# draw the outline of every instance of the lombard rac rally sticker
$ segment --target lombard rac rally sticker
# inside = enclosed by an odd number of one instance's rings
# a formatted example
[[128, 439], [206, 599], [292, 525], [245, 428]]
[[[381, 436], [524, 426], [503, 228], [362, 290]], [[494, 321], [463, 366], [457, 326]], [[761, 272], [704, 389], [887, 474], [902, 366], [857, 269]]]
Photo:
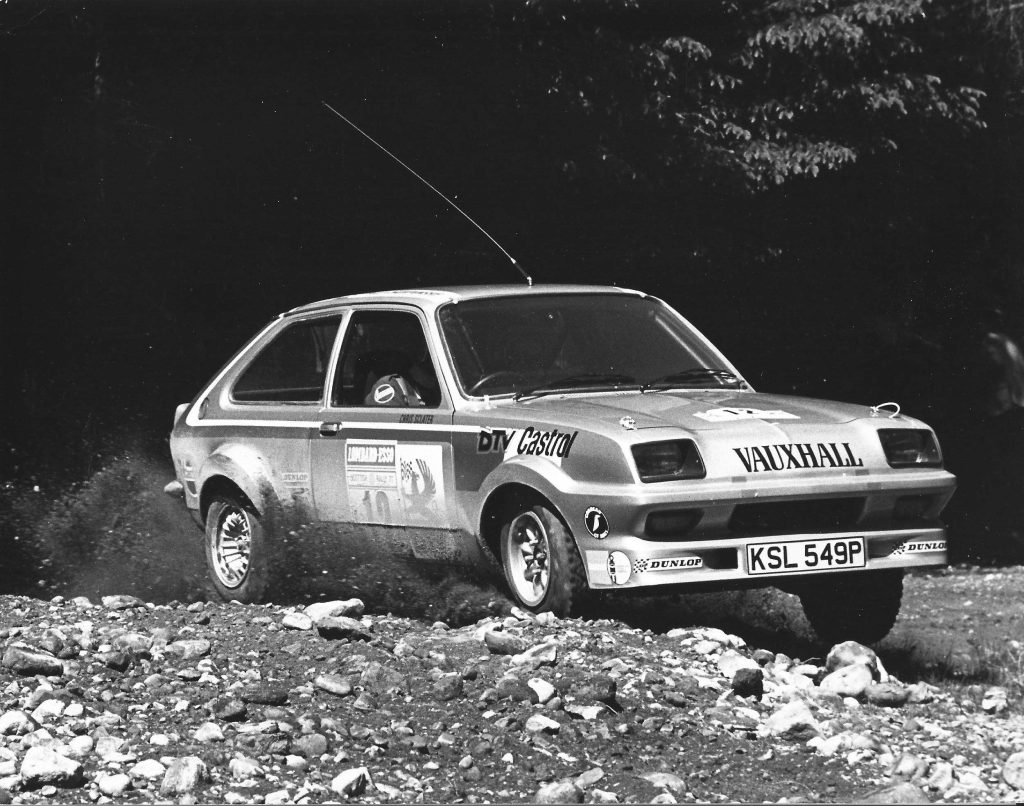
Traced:
[[602, 539], [608, 536], [610, 530], [608, 520], [602, 511], [595, 507], [591, 507], [586, 510], [584, 518], [585, 524], [588, 531], [592, 536], [598, 539]]
[[757, 419], [767, 420], [800, 419], [799, 416], [780, 410], [764, 410], [749, 408], [719, 408], [693, 414], [696, 417], [712, 423]]

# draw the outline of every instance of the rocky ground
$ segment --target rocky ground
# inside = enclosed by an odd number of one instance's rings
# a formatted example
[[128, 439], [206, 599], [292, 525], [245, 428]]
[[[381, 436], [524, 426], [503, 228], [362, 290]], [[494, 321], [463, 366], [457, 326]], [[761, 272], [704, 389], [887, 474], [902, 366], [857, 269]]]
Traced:
[[127, 595], [97, 600], [0, 597], [0, 803], [66, 802], [291, 803], [345, 802], [596, 802], [787, 801], [964, 802], [1024, 800], [1024, 720], [1015, 697], [999, 686], [945, 688], [894, 679], [871, 649], [841, 644], [822, 659], [788, 657], [715, 628], [696, 627], [657, 633], [609, 620], [562, 620], [505, 610], [458, 629], [389, 615], [365, 615], [360, 600], [319, 602], [304, 608], [229, 604], [148, 604]]

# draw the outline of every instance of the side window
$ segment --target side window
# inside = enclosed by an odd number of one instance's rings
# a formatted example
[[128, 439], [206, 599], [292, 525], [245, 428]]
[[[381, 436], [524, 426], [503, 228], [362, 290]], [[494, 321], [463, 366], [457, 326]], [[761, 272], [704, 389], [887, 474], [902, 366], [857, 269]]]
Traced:
[[260, 351], [236, 382], [232, 390], [232, 399], [241, 402], [290, 402], [313, 403], [321, 401], [331, 351], [337, 332], [341, 316], [332, 316], [297, 322], [287, 327]]
[[398, 311], [355, 311], [350, 320], [331, 396], [332, 406], [438, 407], [442, 396], [421, 323], [414, 314]]

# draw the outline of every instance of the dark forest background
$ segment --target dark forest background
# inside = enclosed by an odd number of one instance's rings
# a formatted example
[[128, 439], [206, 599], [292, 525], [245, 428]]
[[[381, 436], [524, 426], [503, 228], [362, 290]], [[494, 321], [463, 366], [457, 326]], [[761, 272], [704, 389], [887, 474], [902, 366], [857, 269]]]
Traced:
[[757, 388], [872, 403], [896, 399], [955, 445], [957, 424], [970, 415], [973, 359], [981, 334], [993, 330], [1024, 336], [1024, 134], [1019, 4], [994, 0], [784, 0], [777, 2], [598, 0], [591, 2], [114, 2], [75, 4], [10, 0], [0, 5], [0, 154], [4, 201], [0, 309], [3, 367], [0, 481], [13, 486], [83, 479], [129, 443], [161, 456], [173, 412], [271, 315], [314, 299], [394, 287], [521, 281], [507, 260], [458, 214], [325, 109], [325, 100], [360, 125], [464, 207], [541, 282], [614, 283], [653, 292], [678, 308], [726, 352]]

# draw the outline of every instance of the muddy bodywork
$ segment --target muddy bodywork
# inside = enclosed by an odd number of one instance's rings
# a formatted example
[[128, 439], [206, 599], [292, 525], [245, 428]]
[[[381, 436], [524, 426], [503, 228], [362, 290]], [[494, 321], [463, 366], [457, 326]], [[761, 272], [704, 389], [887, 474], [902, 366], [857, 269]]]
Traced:
[[[171, 438], [172, 457], [187, 505], [201, 521], [213, 492], [229, 488], [240, 491], [258, 511], [281, 510], [297, 522], [358, 523], [370, 540], [386, 540], [422, 559], [456, 563], [495, 562], [503, 518], [516, 501], [537, 495], [549, 502], [573, 535], [591, 588], [638, 588], [663, 585], [779, 585], [826, 572], [942, 565], [946, 563], [945, 536], [939, 517], [956, 484], [940, 464], [892, 467], [879, 431], [922, 431], [935, 440], [927, 425], [892, 410], [757, 393], [741, 379], [727, 388], [614, 388], [528, 395], [471, 393], [456, 368], [438, 311], [466, 300], [515, 298], [525, 295], [642, 295], [613, 288], [549, 287], [486, 287], [372, 294], [327, 300], [290, 311], [269, 324], [178, 414]], [[330, 393], [352, 314], [361, 311], [404, 311], [421, 323], [440, 390], [436, 406], [337, 405]], [[324, 357], [325, 389], [316, 401], [239, 402], [231, 389], [254, 356], [291, 322], [316, 320], [338, 330]], [[634, 446], [684, 442], [695, 450], [700, 477], [650, 481], [640, 477]], [[736, 370], [691, 327], [692, 334], [730, 373]]]

